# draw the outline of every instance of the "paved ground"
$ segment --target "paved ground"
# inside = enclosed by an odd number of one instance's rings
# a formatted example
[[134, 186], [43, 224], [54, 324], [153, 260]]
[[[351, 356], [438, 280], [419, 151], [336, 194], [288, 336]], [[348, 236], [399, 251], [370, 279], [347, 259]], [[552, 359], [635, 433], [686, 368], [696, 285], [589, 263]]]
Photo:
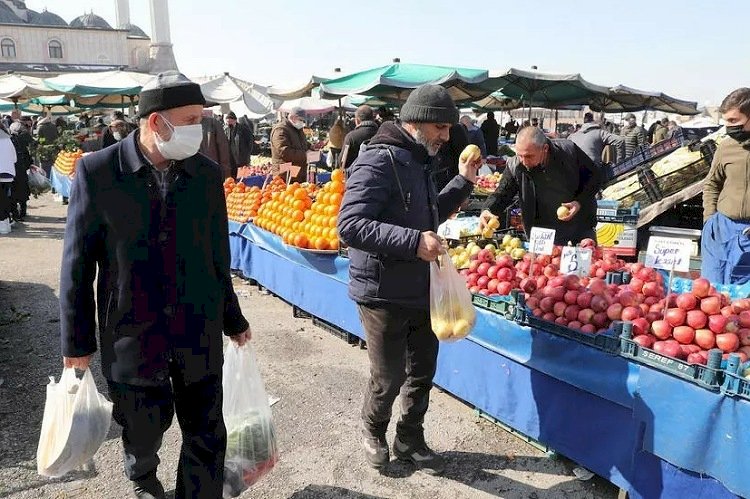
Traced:
[[[538, 450], [474, 415], [470, 408], [447, 394], [434, 392], [427, 423], [427, 436], [434, 448], [450, 460], [445, 477], [436, 478], [416, 473], [407, 466], [395, 463], [382, 475], [364, 466], [358, 443], [357, 418], [368, 367], [366, 353], [318, 329], [307, 320], [293, 319], [289, 306], [238, 280], [236, 286], [243, 309], [254, 327], [254, 342], [268, 391], [282, 400], [273, 407], [282, 459], [277, 468], [242, 497], [267, 498], [434, 498], [615, 498], [617, 489], [598, 477], [584, 483], [572, 476], [573, 463], [561, 458], [549, 459]], [[30, 218], [8, 236], [0, 236], [0, 457], [0, 498], [129, 498], [129, 485], [122, 473], [119, 428], [113, 423], [110, 434], [95, 458], [97, 470], [53, 481], [37, 476], [35, 456], [44, 403], [44, 387], [50, 375], [59, 376], [61, 369], [58, 335], [58, 276], [66, 210], [48, 195], [30, 202]], [[159, 474], [168, 489], [173, 487], [180, 437], [176, 422], [165, 437]], [[93, 370], [101, 387], [102, 382], [98, 366]]]

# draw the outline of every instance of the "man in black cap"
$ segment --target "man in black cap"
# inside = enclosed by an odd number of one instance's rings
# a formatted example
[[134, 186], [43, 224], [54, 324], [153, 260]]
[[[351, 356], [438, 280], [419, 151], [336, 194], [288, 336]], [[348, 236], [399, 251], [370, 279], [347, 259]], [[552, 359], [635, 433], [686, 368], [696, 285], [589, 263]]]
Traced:
[[[164, 490], [156, 475], [162, 436], [171, 424], [176, 409], [183, 440], [179, 462], [175, 498], [220, 498], [222, 494], [226, 432], [222, 415], [222, 332], [240, 346], [250, 338], [250, 331], [233, 290], [229, 268], [227, 216], [219, 165], [197, 153], [202, 139], [201, 119], [204, 102], [200, 87], [176, 71], [161, 74], [143, 88], [139, 99], [140, 128], [115, 145], [79, 160], [68, 209], [60, 287], [61, 340], [65, 366], [86, 370], [97, 347], [96, 323], [98, 327], [103, 375], [107, 380], [114, 418], [123, 428], [125, 473], [133, 483], [136, 498], [164, 498]], [[97, 278], [95, 309], [93, 281]]]
[[402, 392], [401, 415], [397, 425], [393, 451], [397, 458], [410, 462], [425, 472], [438, 475], [444, 471], [444, 459], [426, 446], [423, 424], [429, 403], [429, 394], [436, 368], [438, 340], [431, 330], [429, 308], [429, 262], [434, 261], [443, 250], [442, 242], [434, 231], [471, 193], [479, 164], [458, 164], [459, 172], [439, 194], [432, 179], [431, 163], [441, 146], [448, 141], [450, 127], [458, 121], [458, 111], [448, 92], [439, 85], [424, 85], [413, 90], [401, 110], [401, 124], [385, 122], [351, 167], [338, 221], [339, 236], [349, 246], [350, 266], [349, 296], [357, 303], [368, 346], [371, 374], [363, 406], [363, 446], [368, 463], [378, 469], [388, 464], [391, 455], [385, 437], [395, 399]]
[[237, 118], [234, 112], [229, 112], [226, 117], [225, 133], [229, 143], [231, 174], [232, 178], [236, 178], [238, 167], [249, 165], [251, 158], [253, 139], [252, 131], [245, 125], [237, 122]]
[[347, 134], [344, 140], [342, 152], [342, 165], [346, 171], [354, 162], [358, 156], [362, 145], [368, 142], [375, 135], [378, 130], [379, 126], [375, 121], [375, 114], [372, 108], [368, 105], [362, 105], [357, 108], [354, 115], [355, 119], [356, 128]]

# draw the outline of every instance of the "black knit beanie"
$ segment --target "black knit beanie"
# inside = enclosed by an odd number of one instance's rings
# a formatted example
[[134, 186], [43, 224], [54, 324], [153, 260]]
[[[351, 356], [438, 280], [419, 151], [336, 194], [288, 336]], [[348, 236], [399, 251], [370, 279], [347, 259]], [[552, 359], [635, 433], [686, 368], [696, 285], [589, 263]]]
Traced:
[[177, 71], [168, 71], [159, 74], [142, 88], [139, 98], [139, 115], [142, 119], [155, 112], [190, 105], [205, 105], [206, 102], [199, 85], [193, 82]]
[[418, 123], [422, 122], [431, 123], [444, 123], [455, 124], [458, 120], [459, 116], [459, 112], [453, 100], [447, 90], [439, 85], [425, 84], [413, 90], [402, 107], [400, 114], [400, 118], [402, 122], [409, 122]]

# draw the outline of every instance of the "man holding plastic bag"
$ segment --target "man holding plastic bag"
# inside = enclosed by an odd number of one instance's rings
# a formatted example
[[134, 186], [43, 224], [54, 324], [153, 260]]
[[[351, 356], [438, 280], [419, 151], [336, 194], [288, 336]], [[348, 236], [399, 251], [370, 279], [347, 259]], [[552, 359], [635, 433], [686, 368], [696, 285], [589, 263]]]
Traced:
[[458, 208], [471, 192], [480, 158], [459, 164], [459, 174], [438, 194], [432, 176], [431, 163], [441, 145], [449, 140], [449, 128], [458, 121], [458, 111], [448, 92], [438, 85], [424, 85], [413, 90], [401, 110], [402, 124], [385, 122], [351, 167], [338, 222], [340, 237], [349, 246], [350, 264], [349, 296], [358, 303], [360, 316], [366, 334], [371, 373], [362, 411], [365, 458], [376, 469], [385, 466], [391, 458], [385, 437], [394, 402], [400, 391], [403, 397], [393, 450], [397, 458], [411, 462], [426, 473], [441, 474], [444, 468], [444, 460], [429, 448], [424, 439], [423, 424], [436, 367], [438, 340], [431, 330], [429, 309], [430, 265], [445, 250], [435, 232], [439, 224]]
[[[62, 351], [65, 366], [86, 369], [97, 346], [96, 325], [98, 321], [103, 373], [108, 383], [114, 418], [123, 428], [125, 473], [132, 482], [136, 498], [164, 498], [164, 490], [156, 475], [163, 433], [168, 429], [176, 412], [182, 433], [182, 445], [177, 474], [176, 498], [219, 498], [223, 492], [224, 463], [227, 435], [222, 413], [222, 332], [240, 346], [250, 338], [250, 331], [233, 290], [229, 268], [228, 227], [220, 166], [198, 153], [202, 138], [201, 122], [204, 99], [199, 86], [176, 71], [162, 73], [144, 87], [139, 98], [140, 127], [116, 145], [79, 160], [70, 199], [62, 265], [60, 298]], [[97, 276], [96, 309], [92, 285]]]

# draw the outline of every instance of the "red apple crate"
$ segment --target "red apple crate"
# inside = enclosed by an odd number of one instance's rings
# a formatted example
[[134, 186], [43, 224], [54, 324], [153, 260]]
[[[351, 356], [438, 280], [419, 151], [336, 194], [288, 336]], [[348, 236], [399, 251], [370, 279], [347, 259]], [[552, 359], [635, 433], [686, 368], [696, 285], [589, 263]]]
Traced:
[[515, 316], [514, 320], [521, 325], [527, 326], [575, 341], [592, 347], [614, 355], [619, 353], [620, 347], [620, 343], [618, 338], [611, 335], [609, 331], [602, 333], [592, 334], [586, 333], [557, 324], [534, 316], [525, 304], [525, 295], [519, 290], [511, 291], [513, 299], [519, 304], [515, 307]]
[[644, 347], [632, 340], [632, 324], [627, 322], [616, 322], [614, 331], [619, 334], [620, 351], [621, 355], [636, 362], [685, 380], [712, 391], [719, 391], [724, 378], [724, 371], [720, 368], [722, 359], [722, 352], [718, 349], [713, 349], [709, 352], [708, 365], [690, 364], [684, 361], [664, 355], [653, 350]]
[[724, 372], [724, 381], [721, 387], [722, 392], [726, 395], [730, 396], [734, 396], [750, 400], [750, 380], [744, 378], [742, 374], [750, 365], [750, 362], [740, 364], [739, 356], [735, 354], [731, 354], [727, 361], [727, 366]]

